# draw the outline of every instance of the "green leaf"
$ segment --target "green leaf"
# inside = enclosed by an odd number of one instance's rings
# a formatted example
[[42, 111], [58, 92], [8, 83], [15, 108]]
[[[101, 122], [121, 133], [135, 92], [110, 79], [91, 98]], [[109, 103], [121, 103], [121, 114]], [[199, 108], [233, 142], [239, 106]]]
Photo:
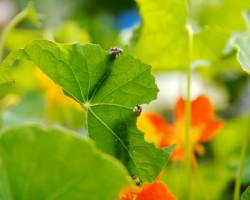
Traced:
[[247, 12], [244, 12], [244, 16], [246, 25], [248, 28], [247, 32], [243, 33], [238, 33], [238, 34], [235, 40], [235, 45], [238, 51], [237, 57], [240, 64], [242, 68], [242, 69], [248, 73], [250, 73], [250, 56], [249, 58], [250, 52], [250, 23], [249, 25], [250, 19], [250, 13], [249, 11], [245, 11]]
[[3, 126], [4, 128], [12, 126], [20, 125], [25, 124], [37, 124], [41, 123], [45, 113], [45, 100], [41, 94], [37, 92], [30, 92], [25, 94], [19, 103], [14, 107], [8, 110], [3, 113]]
[[193, 42], [192, 61], [199, 60], [205, 60], [209, 62], [214, 62], [218, 60], [222, 57], [223, 51], [230, 35], [230, 33], [229, 33], [223, 29], [217, 26], [208, 26], [203, 29], [199, 32], [194, 35]]
[[250, 73], [250, 38], [248, 36], [244, 35], [241, 35], [243, 36], [237, 38], [236, 42], [236, 46], [238, 50], [238, 55], [237, 57], [240, 64], [243, 70], [247, 72], [248, 73]]
[[[61, 45], [46, 41], [33, 41], [23, 49], [19, 50], [22, 57], [30, 60], [38, 66], [53, 80], [62, 87], [66, 94], [70, 96], [80, 103], [86, 109], [87, 126], [90, 137], [94, 139], [98, 147], [104, 151], [119, 158], [129, 169], [132, 175], [138, 176], [144, 181], [152, 182], [166, 164], [171, 149], [158, 149], [152, 144], [144, 142], [143, 134], [138, 131], [135, 125], [136, 123], [137, 114], [133, 112], [133, 108], [138, 104], [148, 103], [156, 97], [158, 89], [155, 84], [154, 79], [150, 72], [150, 66], [144, 64], [140, 61], [125, 53], [114, 59], [104, 50], [100, 46], [92, 44], [81, 45], [77, 44], [67, 45]], [[14, 61], [12, 55], [4, 62], [9, 64]]]
[[190, 11], [192, 19], [196, 21], [201, 27], [210, 26], [219, 26], [223, 28], [227, 31], [229, 30], [232, 31], [243, 30], [245, 25], [243, 20], [242, 19], [242, 14], [244, 10], [250, 9], [250, 1], [248, 0], [234, 1], [236, 0], [208, 0], [204, 1], [196, 0], [191, 0], [190, 3]]
[[0, 85], [5, 84], [13, 83], [13, 78], [11, 73], [12, 69], [11, 67], [12, 67], [14, 63], [13, 62], [19, 59], [25, 58], [26, 56], [26, 54], [22, 51], [18, 50], [14, 50], [10, 55], [9, 53], [8, 59], [6, 59], [1, 63], [0, 68]]
[[0, 199], [23, 199], [27, 200], [32, 199], [61, 199], [65, 199], [111, 200], [116, 200], [121, 189], [129, 185], [128, 175], [123, 166], [111, 157], [100, 153], [92, 143], [88, 139], [77, 136], [67, 131], [56, 129], [45, 130], [34, 126], [23, 127], [7, 130], [2, 133], [0, 139]]
[[139, 0], [135, 0], [138, 4], [143, 22], [141, 30], [141, 34], [138, 40], [138, 42], [135, 48], [135, 55], [152, 65], [153, 69], [162, 70], [171, 69], [175, 69], [179, 68], [184, 69], [189, 65], [189, 39], [188, 32], [186, 27], [187, 9], [186, 1], [184, 0]]
[[245, 191], [242, 196], [241, 199], [242, 200], [249, 200], [250, 198], [250, 185]]
[[[221, 74], [224, 72], [232, 71], [236, 71], [240, 69], [234, 52], [231, 46], [235, 33], [244, 30], [246, 26], [245, 25], [242, 19], [242, 15], [243, 11], [250, 8], [250, 1], [246, 0], [239, 1], [231, 0], [208, 0], [204, 1], [196, 0], [191, 0], [189, 8], [190, 8], [190, 18], [191, 20], [199, 30], [198, 34], [194, 37], [193, 58], [195, 53], [196, 54], [195, 58], [200, 55], [200, 59], [204, 60], [204, 57], [209, 62], [205, 64], [211, 66], [202, 69], [203, 75], [208, 76]], [[197, 42], [197, 37], [200, 38]]]

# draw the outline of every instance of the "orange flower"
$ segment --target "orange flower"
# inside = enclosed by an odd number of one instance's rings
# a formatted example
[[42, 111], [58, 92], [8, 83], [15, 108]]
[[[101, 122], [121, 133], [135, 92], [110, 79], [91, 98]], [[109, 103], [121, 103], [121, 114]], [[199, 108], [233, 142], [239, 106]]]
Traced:
[[123, 190], [121, 193], [119, 200], [176, 200], [176, 199], [171, 193], [168, 188], [165, 184], [158, 181], [154, 181], [153, 183], [149, 184], [145, 184], [139, 189], [132, 188]]
[[[185, 154], [184, 148], [185, 146], [185, 100], [181, 97], [177, 102], [175, 108], [175, 122], [169, 123], [161, 116], [154, 113], [150, 113], [146, 112], [142, 113], [140, 117], [138, 117], [137, 124], [138, 129], [142, 131], [145, 135], [145, 140], [149, 142], [154, 142], [156, 146], [160, 147], [164, 147], [168, 146], [172, 144], [177, 144], [176, 148], [172, 155], [171, 159], [183, 159]], [[191, 102], [191, 122], [189, 142], [192, 147], [194, 152], [198, 153], [200, 155], [204, 153], [204, 148], [202, 144], [212, 139], [219, 131], [223, 125], [223, 120], [215, 120], [215, 114], [214, 107], [211, 101], [205, 96], [200, 96]]]

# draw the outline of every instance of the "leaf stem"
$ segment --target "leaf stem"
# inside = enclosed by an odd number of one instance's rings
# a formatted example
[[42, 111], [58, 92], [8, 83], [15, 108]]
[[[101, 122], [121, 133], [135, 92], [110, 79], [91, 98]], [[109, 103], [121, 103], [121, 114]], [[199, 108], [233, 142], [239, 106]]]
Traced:
[[185, 197], [188, 193], [188, 199], [191, 199], [192, 193], [192, 181], [191, 183], [192, 175], [192, 164], [191, 166], [192, 158], [192, 148], [190, 142], [190, 138], [191, 118], [191, 86], [192, 74], [192, 70], [191, 66], [192, 60], [191, 56], [192, 54], [192, 31], [190, 27], [188, 25], [187, 27], [189, 39], [189, 65], [188, 65], [186, 73], [187, 77], [187, 89], [185, 111], [185, 157], [184, 164], [185, 168], [184, 168], [186, 175], [186, 189], [185, 193], [186, 193]]
[[1, 35], [0, 38], [0, 62], [2, 61], [3, 57], [3, 52], [5, 43], [8, 35], [12, 30], [15, 26], [16, 26], [28, 16], [31, 5], [31, 2], [27, 7], [13, 18], [6, 26], [3, 30]]
[[234, 200], [240, 200], [241, 186], [241, 182], [244, 166], [245, 159], [248, 145], [248, 139], [249, 126], [248, 128], [244, 133], [242, 140], [242, 145], [241, 150], [239, 163], [237, 175], [235, 184], [234, 193]]

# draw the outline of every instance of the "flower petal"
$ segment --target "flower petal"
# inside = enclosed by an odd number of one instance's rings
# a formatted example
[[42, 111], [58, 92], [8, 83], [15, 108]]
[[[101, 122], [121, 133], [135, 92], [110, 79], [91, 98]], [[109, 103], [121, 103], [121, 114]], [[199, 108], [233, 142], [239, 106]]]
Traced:
[[197, 124], [202, 123], [206, 121], [214, 119], [215, 115], [214, 108], [214, 106], [208, 97], [201, 95], [202, 96], [198, 96], [193, 102], [192, 100], [192, 106], [191, 110], [192, 110], [191, 114], [192, 118], [192, 124]]
[[159, 115], [153, 113], [145, 112], [138, 117], [137, 122], [137, 128], [145, 134], [145, 140], [149, 142], [154, 142], [156, 146], [160, 146], [161, 147], [170, 145], [173, 136], [172, 131], [172, 127], [171, 125], [167, 123], [165, 119]]
[[208, 141], [212, 139], [219, 131], [222, 127], [224, 123], [224, 121], [222, 120], [218, 121], [212, 121], [207, 123], [206, 126], [206, 127], [203, 132], [201, 136], [200, 141], [201, 142], [203, 143]]
[[[212, 103], [209, 99], [209, 98], [203, 95], [201, 95], [191, 102], [191, 114], [192, 124], [197, 124], [202, 123], [208, 120], [212, 120], [215, 116], [214, 109], [214, 107]], [[185, 118], [185, 106], [186, 102], [182, 97], [178, 99], [175, 108], [175, 114], [176, 120], [182, 119]]]
[[156, 181], [150, 184], [145, 184], [141, 190], [142, 191], [139, 191], [138, 195], [136, 200], [176, 200], [176, 198], [172, 195], [167, 186], [163, 183]]
[[180, 119], [185, 118], [185, 101], [181, 96], [177, 101], [175, 107], [175, 116], [176, 120]]
[[119, 199], [120, 200], [136, 200], [137, 198], [138, 192], [139, 191], [134, 188], [126, 188], [124, 189], [120, 192]]

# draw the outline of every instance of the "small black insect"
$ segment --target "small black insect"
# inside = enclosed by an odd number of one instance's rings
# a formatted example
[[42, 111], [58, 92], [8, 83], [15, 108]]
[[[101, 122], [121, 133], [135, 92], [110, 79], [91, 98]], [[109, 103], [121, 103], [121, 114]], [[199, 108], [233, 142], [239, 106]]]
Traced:
[[132, 111], [138, 115], [140, 115], [142, 111], [142, 109], [140, 105], [136, 105], [133, 109], [134, 110]]
[[140, 177], [134, 176], [133, 176], [132, 179], [134, 183], [138, 186], [142, 185], [141, 184], [141, 182], [139, 178]]
[[110, 48], [109, 53], [110, 56], [114, 58], [115, 58], [120, 55], [123, 51], [123, 49], [116, 47], [112, 47], [114, 48]]

